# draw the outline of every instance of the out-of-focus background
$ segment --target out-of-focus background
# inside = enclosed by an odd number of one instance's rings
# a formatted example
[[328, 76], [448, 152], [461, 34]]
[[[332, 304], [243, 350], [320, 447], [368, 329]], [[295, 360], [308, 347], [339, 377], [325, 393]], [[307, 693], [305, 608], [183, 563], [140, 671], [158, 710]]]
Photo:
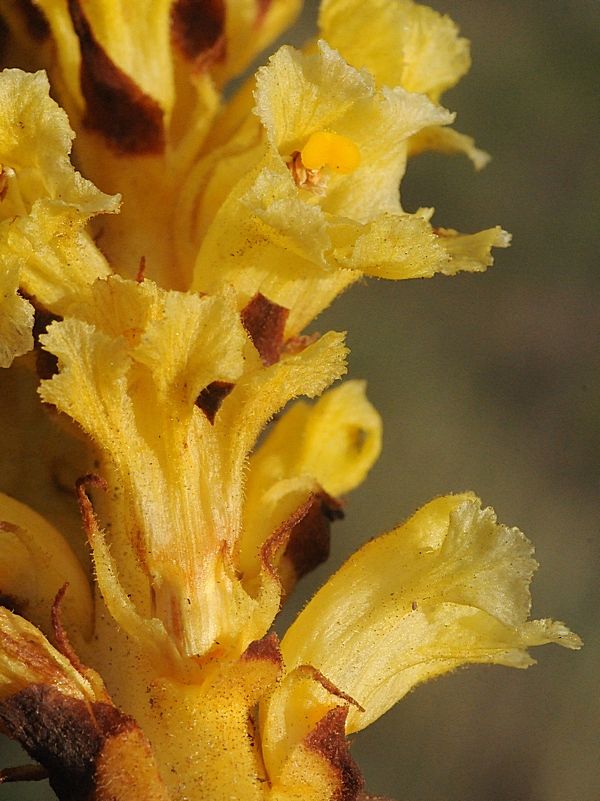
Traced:
[[[500, 522], [520, 527], [534, 543], [541, 567], [533, 580], [533, 616], [561, 618], [584, 638], [586, 647], [576, 654], [551, 645], [533, 652], [539, 663], [526, 671], [474, 666], [417, 688], [382, 719], [356, 736], [352, 750], [367, 779], [367, 790], [402, 801], [600, 801], [600, 591], [599, 439], [600, 243], [598, 234], [600, 113], [600, 2], [596, 0], [438, 0], [433, 7], [452, 16], [472, 43], [473, 68], [460, 84], [443, 96], [444, 105], [458, 112], [456, 127], [494, 155], [489, 167], [477, 174], [465, 158], [425, 154], [412, 161], [401, 190], [405, 209], [435, 205], [434, 224], [470, 233], [499, 223], [515, 236], [510, 251], [496, 251], [496, 264], [484, 274], [395, 283], [375, 280], [353, 288], [316, 322], [317, 330], [349, 330], [350, 376], [368, 379], [369, 395], [384, 419], [384, 453], [365, 485], [351, 496], [346, 521], [335, 524], [332, 560], [302, 582], [278, 626], [283, 631], [303, 603], [360, 543], [394, 526], [435, 495], [471, 488], [496, 509]], [[0, 799], [52, 799], [45, 782], [37, 787], [0, 786]], [[317, 3], [308, 2], [302, 21], [285, 40], [299, 45], [313, 31]]]

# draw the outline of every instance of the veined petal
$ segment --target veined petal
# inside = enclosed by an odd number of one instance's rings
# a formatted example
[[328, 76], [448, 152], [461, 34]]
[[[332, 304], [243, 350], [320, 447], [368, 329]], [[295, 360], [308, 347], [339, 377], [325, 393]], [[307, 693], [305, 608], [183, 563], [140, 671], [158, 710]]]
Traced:
[[345, 288], [360, 277], [360, 273], [343, 269], [331, 269], [324, 254], [333, 247], [323, 210], [301, 200], [289, 172], [278, 156], [269, 154], [260, 167], [241, 180], [224, 202], [207, 232], [198, 255], [192, 290], [215, 293], [228, 282], [236, 288], [240, 312], [259, 291], [273, 302], [290, 310], [285, 332], [286, 338], [298, 333]]
[[[204, 655], [216, 642], [240, 654], [249, 642], [265, 635], [278, 608], [280, 588], [269, 565], [263, 565], [262, 582], [256, 597], [249, 597], [236, 575], [235, 552], [241, 529], [244, 473], [246, 457], [266, 421], [290, 399], [304, 393], [312, 398], [345, 371], [343, 336], [331, 333], [301, 352], [265, 368], [243, 326], [232, 296], [198, 296], [161, 290], [147, 280], [140, 284], [113, 277], [92, 286], [91, 302], [74, 305], [68, 318], [51, 326], [41, 342], [59, 358], [59, 373], [41, 385], [41, 396], [81, 424], [105, 453], [110, 482], [117, 495], [111, 507], [111, 536], [103, 534], [89, 513], [88, 531], [95, 557], [99, 582], [111, 612], [133, 639], [145, 641], [155, 662], [166, 632], [183, 658]], [[116, 568], [106, 543], [122, 555]], [[182, 670], [174, 654], [174, 672]]]
[[[226, 198], [206, 231], [196, 263], [193, 289], [205, 292], [217, 292], [226, 281], [235, 285], [240, 304], [245, 304], [259, 291], [273, 302], [290, 309], [285, 336], [298, 334], [339, 292], [371, 269], [367, 254], [377, 238], [379, 250], [385, 246], [384, 261], [405, 261], [415, 246], [426, 264], [421, 273], [432, 274], [447, 257], [422, 221], [394, 227], [393, 236], [385, 215], [402, 215], [398, 187], [405, 168], [407, 139], [422, 127], [450, 123], [454, 117], [423, 95], [410, 94], [403, 89], [377, 91], [370, 76], [351, 67], [322, 41], [318, 53], [306, 57], [291, 48], [282, 48], [257, 75], [256, 112], [265, 126], [268, 140], [259, 163], [226, 192], [227, 182], [239, 175], [230, 161], [220, 176], [225, 183], [217, 196]], [[299, 155], [313, 137], [328, 137], [341, 148], [359, 149], [360, 163], [352, 163], [350, 172], [337, 172], [326, 163], [308, 176]], [[386, 275], [403, 278], [402, 267], [388, 265]], [[217, 190], [215, 165], [206, 165], [213, 174], [210, 187], [213, 198]], [[224, 158], [229, 159], [227, 146], [223, 148]], [[200, 205], [199, 221], [206, 207]], [[421, 247], [414, 241], [422, 237]]]
[[442, 92], [454, 85], [470, 68], [469, 41], [458, 36], [458, 28], [447, 15], [443, 16], [428, 7], [406, 0], [325, 0], [321, 3], [319, 21], [322, 35], [349, 63], [358, 68], [365, 67], [375, 78], [379, 85], [402, 86], [410, 92], [426, 93], [437, 103]]
[[387, 214], [365, 227], [365, 232], [356, 239], [347, 262], [348, 266], [373, 276], [391, 279], [430, 277], [437, 272], [444, 272], [448, 269], [449, 257], [428, 223], [417, 215], [397, 215]]
[[58, 690], [61, 694], [81, 700], [96, 701], [95, 688], [71, 663], [67, 658], [57, 651], [37, 628], [26, 620], [3, 607], [0, 608], [0, 702], [33, 684], [43, 684]]
[[22, 355], [32, 349], [34, 344], [32, 330], [34, 319], [34, 310], [30, 303], [18, 294], [20, 280], [21, 262], [14, 254], [0, 252], [0, 367], [9, 367], [16, 356]]
[[338, 497], [352, 490], [362, 482], [378, 457], [381, 449], [381, 418], [365, 396], [366, 382], [353, 380], [348, 381], [324, 394], [314, 406], [308, 406], [305, 402], [299, 401], [278, 422], [270, 435], [251, 458], [247, 495], [278, 480], [296, 475], [311, 475], [328, 494]]
[[256, 111], [266, 129], [270, 143], [284, 157], [303, 149], [312, 133], [323, 131], [334, 133], [348, 139], [358, 147], [361, 157], [360, 166], [349, 175], [328, 174], [329, 182], [321, 205], [325, 211], [366, 222], [385, 212], [399, 212], [398, 186], [405, 169], [406, 139], [425, 126], [450, 124], [454, 117], [448, 111], [432, 103], [422, 95], [410, 94], [400, 87], [396, 92], [386, 88], [378, 93], [370, 74], [356, 70], [322, 40], [317, 53], [307, 56], [289, 47], [281, 48], [257, 74]]
[[0, 492], [0, 594], [4, 599], [4, 606], [10, 600], [16, 610], [50, 636], [51, 610], [57, 594], [67, 582], [69, 588], [62, 606], [64, 621], [70, 634], [76, 633], [89, 641], [93, 633], [94, 611], [92, 596], [89, 584], [78, 561], [69, 546], [58, 531], [30, 508]]
[[528, 585], [536, 565], [531, 555], [533, 548], [521, 532], [497, 524], [492, 509], [481, 510], [479, 501], [471, 494], [443, 497], [427, 505], [404, 525], [364, 546], [331, 578], [299, 616], [281, 643], [287, 670], [306, 663], [315, 667], [337, 687], [360, 703], [365, 711], [350, 708], [346, 732], [358, 731], [380, 716], [416, 684], [467, 663], [496, 663], [525, 668], [533, 662], [526, 648], [553, 641], [570, 648], [579, 648], [582, 642], [562, 624], [546, 620], [526, 622], [530, 606]]
[[19, 270], [19, 286], [45, 308], [56, 314], [64, 314], [70, 303], [89, 296], [89, 285], [97, 278], [111, 272], [106, 261], [85, 230], [86, 223], [95, 214], [118, 211], [119, 198], [106, 196], [73, 170], [69, 158], [73, 134], [65, 114], [49, 96], [49, 85], [44, 73], [27, 74], [17, 70], [5, 70], [0, 77], [0, 163], [2, 167], [3, 199], [0, 203], [0, 253], [4, 270], [10, 275]]
[[[365, 382], [349, 381], [324, 394], [314, 406], [299, 401], [279, 420], [266, 440], [251, 457], [245, 492], [243, 535], [240, 540], [239, 566], [247, 582], [259, 573], [260, 565], [260, 551], [265, 541], [313, 494], [323, 492], [336, 498], [349, 492], [361, 483], [378, 457], [381, 449], [381, 419], [365, 396]], [[306, 542], [303, 549], [310, 550], [311, 542]], [[323, 547], [321, 543], [314, 543], [313, 548]], [[326, 517], [326, 508], [320, 512]]]

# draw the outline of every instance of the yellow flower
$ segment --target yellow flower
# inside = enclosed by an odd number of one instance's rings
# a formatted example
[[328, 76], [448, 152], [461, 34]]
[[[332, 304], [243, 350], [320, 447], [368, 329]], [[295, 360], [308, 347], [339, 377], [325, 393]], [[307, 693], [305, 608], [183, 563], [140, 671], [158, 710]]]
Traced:
[[[438, 103], [443, 92], [454, 86], [470, 67], [469, 41], [458, 35], [458, 28], [448, 16], [442, 16], [432, 9], [409, 0], [351, 0], [323, 0], [319, 20], [322, 35], [353, 66], [366, 68], [375, 78], [378, 84], [404, 87], [407, 91], [425, 93], [433, 102]], [[413, 155], [431, 148], [448, 154], [464, 152], [471, 159], [477, 170], [483, 168], [490, 159], [488, 154], [476, 148], [473, 139], [452, 129], [435, 125], [421, 129], [409, 141], [409, 154]]]
[[[507, 246], [509, 236], [498, 227], [469, 236], [430, 226], [431, 208], [408, 215], [401, 206], [399, 188], [408, 156], [426, 145], [483, 159], [464, 136], [442, 133], [455, 116], [439, 105], [440, 94], [469, 68], [468, 47], [450, 20], [407, 0], [324, 0], [319, 18], [323, 39], [303, 53], [284, 46], [230, 102], [221, 104], [220, 90], [293, 18], [297, 0], [150, 0], [128, 5], [109, 0], [4, 1], [0, 7], [13, 65], [47, 68], [55, 100], [45, 74], [9, 69], [0, 74], [0, 364], [8, 368], [18, 405], [33, 411], [7, 427], [5, 442], [31, 478], [30, 507], [0, 493], [0, 727], [21, 742], [40, 765], [8, 776], [39, 778], [45, 770], [59, 799], [194, 801], [354, 801], [363, 784], [345, 737], [374, 721], [416, 684], [470, 662], [531, 665], [528, 647], [550, 642], [577, 649], [581, 641], [561, 623], [528, 620], [533, 548], [518, 530], [505, 528], [471, 493], [435, 499], [401, 527], [365, 545], [324, 585], [279, 643], [270, 626], [299, 579], [328, 557], [330, 522], [343, 515], [344, 496], [363, 481], [381, 450], [381, 419], [366, 398], [364, 382], [350, 381], [324, 392], [347, 371], [343, 333], [303, 334], [307, 325], [345, 288], [365, 274], [396, 279], [486, 269], [492, 245]], [[33, 366], [42, 380], [37, 392], [57, 423], [50, 438], [34, 401]], [[91, 552], [91, 571], [73, 537], [80, 513]], [[57, 485], [75, 485], [75, 499], [60, 500]], [[300, 395], [320, 400], [281, 409]], [[44, 508], [52, 524], [32, 510]]]

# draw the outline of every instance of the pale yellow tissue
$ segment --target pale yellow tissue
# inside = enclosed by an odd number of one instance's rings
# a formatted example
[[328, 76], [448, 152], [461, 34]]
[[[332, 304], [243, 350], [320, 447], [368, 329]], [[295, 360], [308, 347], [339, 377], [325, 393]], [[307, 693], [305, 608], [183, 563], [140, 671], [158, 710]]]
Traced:
[[[125, 4], [119, 0], [81, 0], [81, 10], [91, 28], [93, 37], [114, 64], [134, 81], [148, 95], [156, 99], [167, 113], [171, 111], [174, 101], [174, 81], [170, 37], [170, 13], [172, 0], [141, 0], [135, 3]], [[77, 93], [74, 67], [80, 59], [79, 47], [65, 3], [54, 0], [36, 0], [36, 4], [44, 10], [59, 45], [63, 73], [69, 81], [69, 91]]]
[[[371, 77], [348, 66], [325, 42], [319, 42], [319, 52], [306, 57], [291, 48], [282, 48], [257, 75], [256, 111], [265, 126], [269, 141], [258, 164], [234, 186], [209, 225], [197, 259], [192, 289], [214, 293], [227, 281], [236, 287], [240, 309], [258, 292], [290, 310], [285, 336], [297, 334], [347, 286], [357, 280], [363, 271], [379, 274], [369, 254], [376, 236], [388, 262], [398, 259], [402, 264], [387, 266], [389, 277], [405, 277], [402, 266], [413, 256], [415, 246], [427, 265], [420, 270], [432, 274], [446, 258], [423, 223], [397, 225], [393, 235], [385, 215], [402, 215], [398, 186], [405, 169], [407, 138], [424, 126], [451, 123], [453, 116], [423, 95], [408, 94], [404, 89], [376, 91]], [[326, 165], [315, 171], [308, 189], [298, 181], [302, 166], [294, 160], [312, 138], [327, 134], [359, 150], [360, 162], [347, 174], [337, 173]], [[385, 227], [387, 238], [370, 230], [371, 223], [375, 230]], [[422, 236], [421, 248], [414, 241]], [[412, 242], [404, 241], [405, 232]]]
[[32, 330], [34, 319], [34, 310], [30, 303], [18, 294], [21, 267], [23, 263], [13, 254], [0, 252], [0, 367], [9, 367], [16, 356], [22, 355], [33, 348], [33, 339]]
[[88, 580], [72, 550], [59, 532], [38, 514], [28, 507], [0, 492], [0, 594], [14, 598], [18, 607], [23, 609], [23, 614], [47, 635], [51, 634], [50, 612], [58, 591], [68, 582], [68, 588], [62, 604], [62, 619], [69, 634], [82, 636], [88, 641], [93, 634], [94, 610], [91, 590]]
[[219, 426], [232, 432], [230, 443], [233, 458], [240, 464], [249, 452], [266, 422], [290, 400], [301, 395], [313, 398], [319, 395], [332, 383], [346, 374], [346, 358], [348, 351], [344, 343], [344, 334], [329, 332], [298, 354], [284, 357], [277, 363], [266, 369], [244, 376], [228, 399], [224, 402]]
[[0, 164], [2, 164], [5, 196], [0, 205], [0, 253], [5, 264], [20, 267], [20, 287], [53, 313], [64, 315], [71, 302], [87, 297], [90, 282], [111, 272], [107, 262], [85, 230], [87, 220], [100, 213], [115, 213], [119, 207], [119, 198], [106, 196], [73, 169], [69, 160], [73, 134], [66, 115], [50, 97], [48, 81], [43, 73], [29, 74], [16, 70], [5, 70], [0, 77]]
[[471, 64], [469, 40], [458, 36], [458, 27], [447, 15], [443, 16], [427, 6], [414, 3], [406, 3], [409, 20], [409, 35], [403, 46], [404, 66], [402, 85], [410, 91], [426, 93], [435, 102], [439, 102], [440, 95], [447, 89], [455, 85], [469, 69]]
[[449, 257], [429, 225], [418, 215], [390, 215], [381, 217], [364, 228], [365, 232], [356, 239], [346, 263], [351, 267], [372, 276], [391, 279], [401, 279], [431, 277], [437, 272], [444, 272], [448, 269]]
[[[410, 92], [426, 93], [436, 104], [445, 90], [455, 85], [470, 67], [469, 42], [458, 35], [458, 28], [449, 17], [443, 16], [431, 9], [408, 0], [323, 0], [319, 21], [322, 35], [350, 64], [358, 68], [364, 67], [373, 75], [378, 85], [401, 86]], [[473, 139], [450, 128], [442, 128], [435, 125], [423, 129], [412, 136], [409, 142], [408, 155], [414, 155], [425, 150], [435, 150], [448, 154], [464, 153], [470, 158], [477, 170], [489, 163], [489, 155], [475, 146]]]
[[259, 557], [260, 549], [269, 536], [281, 525], [314, 493], [324, 489], [330, 496], [338, 497], [352, 490], [362, 482], [378, 457], [381, 449], [381, 418], [365, 396], [365, 381], [349, 381], [326, 393], [312, 406], [300, 401], [282, 416], [264, 442], [250, 458], [245, 494], [243, 533], [239, 544], [240, 552], [238, 564], [247, 581], [258, 574], [260, 567]]
[[232, 301], [222, 297], [201, 297], [197, 295], [171, 292], [167, 295], [164, 306], [164, 317], [149, 322], [133, 355], [136, 361], [147, 365], [150, 369], [160, 397], [164, 404], [181, 402], [191, 409], [201, 390], [214, 381], [236, 382], [244, 370], [243, 349], [248, 339]]
[[451, 128], [436, 126], [432, 126], [423, 129], [411, 137], [408, 144], [408, 157], [414, 156], [424, 151], [431, 150], [449, 155], [462, 154], [466, 155], [471, 161], [476, 170], [480, 170], [489, 163], [491, 156], [486, 152], [476, 147], [474, 139]]
[[[282, 651], [288, 671], [301, 664], [311, 664], [364, 707], [364, 712], [351, 707], [347, 722], [347, 733], [362, 729], [385, 712], [416, 684], [467, 663], [496, 663], [526, 668], [532, 661], [526, 648], [553, 641], [570, 648], [579, 648], [582, 642], [562, 624], [546, 620], [527, 622], [530, 607], [529, 584], [535, 565], [531, 545], [521, 532], [497, 524], [492, 509], [481, 510], [479, 501], [471, 494], [443, 497], [427, 505], [403, 526], [365, 545], [330, 579], [299, 616], [282, 640]], [[335, 656], [343, 651], [347, 658], [339, 661]]]
[[184, 180], [178, 199], [177, 210], [174, 221], [178, 258], [183, 262], [194, 264], [202, 241], [208, 228], [233, 187], [254, 168], [263, 156], [260, 123], [254, 116], [250, 115], [249, 123], [227, 143], [209, 152], [197, 161], [193, 168]]
[[352, 490], [362, 482], [380, 454], [382, 429], [381, 418], [365, 396], [366, 382], [348, 381], [324, 394], [312, 408], [303, 402], [297, 403], [277, 424], [268, 438], [250, 461], [249, 489], [257, 479], [261, 482], [305, 474], [312, 476], [328, 494], [338, 497]]
[[241, 180], [224, 203], [208, 230], [198, 255], [192, 290], [214, 293], [227, 282], [235, 286], [240, 310], [259, 292], [290, 311], [285, 330], [285, 338], [300, 333], [317, 314], [330, 303], [337, 294], [360, 277], [356, 271], [331, 269], [325, 255], [332, 245], [326, 221], [320, 208], [299, 200], [297, 189], [288, 170], [280, 159], [272, 154], [266, 164]]
[[270, 780], [274, 785], [279, 782], [287, 761], [304, 739], [315, 727], [328, 711], [347, 702], [326, 689], [315, 677], [315, 670], [305, 665], [296, 668], [285, 676], [281, 682], [267, 698], [261, 701], [259, 709], [262, 738], [262, 753]]
[[[224, 349], [231, 348], [235, 330], [219, 299], [172, 295], [161, 291], [164, 320], [149, 320], [137, 346], [132, 347], [125, 335], [113, 338], [86, 321], [71, 318], [50, 327], [43, 344], [58, 356], [60, 373], [40, 387], [43, 399], [52, 403], [78, 421], [108, 455], [127, 500], [124, 520], [113, 519], [116, 531], [125, 526], [128, 535], [156, 577], [154, 589], [156, 613], [173, 635], [184, 653], [204, 652], [224, 622], [218, 603], [212, 603], [211, 592], [235, 593], [234, 581], [223, 574], [217, 558], [223, 540], [233, 536], [225, 497], [229, 489], [227, 469], [218, 441], [208, 433], [210, 424], [194, 403], [196, 389], [194, 370], [204, 364], [204, 381], [218, 377]], [[150, 343], [156, 336], [157, 325], [165, 333], [161, 359], [154, 360], [143, 337], [148, 336]], [[124, 289], [130, 298], [131, 283], [112, 281], [112, 290]], [[187, 610], [178, 619], [173, 619], [170, 602]], [[147, 292], [138, 287], [141, 304], [146, 306]], [[186, 612], [194, 599], [193, 612], [200, 616], [200, 622]], [[245, 335], [238, 318], [238, 340]], [[231, 366], [226, 366], [224, 375], [231, 378]], [[242, 369], [238, 351], [237, 370]], [[173, 377], [175, 386], [166, 386]]]
[[72, 168], [69, 157], [74, 136], [66, 114], [49, 95], [50, 88], [46, 75], [41, 72], [32, 74], [13, 69], [3, 71], [0, 76], [0, 163], [11, 171], [7, 176], [7, 205], [2, 207], [2, 218], [31, 210], [34, 203], [40, 197], [75, 205], [82, 214], [92, 215], [101, 212], [113, 212], [118, 210], [118, 199], [104, 195]]
[[321, 34], [348, 62], [359, 69], [364, 67], [372, 74], [379, 85], [402, 86], [409, 91], [427, 94], [434, 102], [438, 102], [441, 93], [456, 83], [470, 68], [469, 41], [458, 36], [458, 28], [448, 16], [443, 16], [429, 7], [405, 0], [325, 0], [321, 4], [319, 19]]
[[1, 700], [22, 690], [30, 684], [43, 684], [51, 686], [65, 695], [78, 699], [92, 702], [96, 700], [95, 687], [73, 667], [67, 658], [57, 651], [34, 625], [3, 607], [0, 608], [0, 696]]
[[436, 229], [439, 243], [446, 251], [449, 257], [449, 261], [441, 271], [447, 275], [452, 275], [462, 270], [473, 272], [483, 271], [495, 261], [491, 255], [491, 247], [500, 247], [505, 248], [509, 246], [511, 241], [511, 235], [500, 227], [500, 225], [471, 235], [459, 234], [456, 230], [440, 228]]
[[358, 69], [364, 68], [373, 76], [379, 85], [386, 85], [391, 88], [402, 85], [403, 67], [404, 69], [403, 46], [408, 34], [408, 16], [402, 9], [409, 4], [392, 0], [323, 0], [320, 5], [319, 26], [321, 36], [350, 64]]
[[[59, 373], [41, 385], [41, 397], [75, 419], [105, 452], [119, 496], [123, 492], [124, 503], [113, 506], [110, 539], [118, 545], [123, 538], [131, 543], [130, 560], [136, 552], [152, 575], [151, 586], [136, 589], [135, 601], [126, 600], [132, 590], [122, 583], [100, 531], [93, 538], [98, 580], [113, 614], [134, 638], [145, 639], [155, 662], [165, 627], [182, 657], [205, 654], [217, 641], [238, 651], [267, 632], [280, 602], [277, 582], [265, 571], [256, 598], [249, 598], [236, 576], [232, 549], [240, 534], [245, 460], [265, 422], [290, 399], [304, 393], [312, 398], [345, 372], [343, 336], [331, 333], [300, 353], [265, 369], [249, 341], [229, 296], [208, 297], [161, 291], [145, 280], [141, 285], [115, 277], [94, 284], [91, 302], [73, 306], [73, 316], [51, 326], [42, 344], [59, 358]], [[211, 423], [195, 402], [201, 391], [215, 380], [236, 384]], [[149, 626], [155, 633], [146, 637]]]
[[425, 126], [450, 124], [454, 117], [448, 111], [431, 103], [427, 97], [408, 93], [400, 88], [396, 92], [387, 88], [377, 91], [371, 76], [352, 67], [324, 41], [320, 41], [317, 53], [307, 56], [289, 47], [281, 48], [270, 60], [269, 66], [260, 69], [257, 74], [256, 111], [266, 129], [270, 142], [284, 158], [296, 151], [302, 151], [312, 135], [327, 133], [348, 139], [360, 152], [360, 163], [349, 175], [329, 174], [321, 206], [326, 211], [365, 223], [385, 212], [400, 212], [398, 187], [405, 169], [406, 139]]

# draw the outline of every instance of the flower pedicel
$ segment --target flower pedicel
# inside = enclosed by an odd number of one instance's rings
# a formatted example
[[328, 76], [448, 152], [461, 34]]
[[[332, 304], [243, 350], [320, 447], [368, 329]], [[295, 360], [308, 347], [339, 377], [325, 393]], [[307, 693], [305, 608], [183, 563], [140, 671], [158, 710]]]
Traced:
[[[220, 92], [298, 13], [296, 0], [19, 0], [1, 0], [1, 57], [7, 68], [0, 76], [0, 356], [21, 413], [10, 412], [5, 441], [26, 481], [6, 485], [50, 519], [5, 494], [0, 497], [0, 724], [40, 765], [4, 770], [2, 780], [48, 777], [59, 799], [209, 801], [352, 801], [362, 794], [362, 779], [345, 739], [379, 717], [416, 684], [472, 661], [528, 667], [528, 647], [551, 642], [578, 649], [581, 641], [560, 622], [529, 620], [532, 547], [520, 531], [502, 526], [471, 492], [437, 498], [397, 529], [363, 546], [318, 592], [280, 642], [270, 629], [281, 605], [301, 577], [328, 557], [330, 523], [342, 515], [343, 497], [365, 479], [381, 448], [381, 422], [358, 380], [324, 391], [346, 372], [344, 334], [305, 335], [305, 328], [339, 293], [365, 275], [396, 279], [485, 270], [492, 246], [507, 247], [510, 237], [498, 227], [469, 236], [429, 225], [433, 209], [404, 212], [398, 191], [408, 157], [427, 148], [467, 154], [479, 169], [488, 157], [450, 126], [455, 118], [438, 101], [469, 67], [468, 45], [448, 18], [409, 0], [323, 0], [320, 13], [321, 38], [301, 52], [284, 46], [226, 103]], [[94, 581], [73, 551], [80, 513], [91, 552]], [[32, 371], [37, 366], [50, 423], [33, 404]], [[297, 400], [256, 443], [269, 420], [298, 396], [319, 399], [312, 405]], [[58, 488], [75, 484], [78, 506]]]

